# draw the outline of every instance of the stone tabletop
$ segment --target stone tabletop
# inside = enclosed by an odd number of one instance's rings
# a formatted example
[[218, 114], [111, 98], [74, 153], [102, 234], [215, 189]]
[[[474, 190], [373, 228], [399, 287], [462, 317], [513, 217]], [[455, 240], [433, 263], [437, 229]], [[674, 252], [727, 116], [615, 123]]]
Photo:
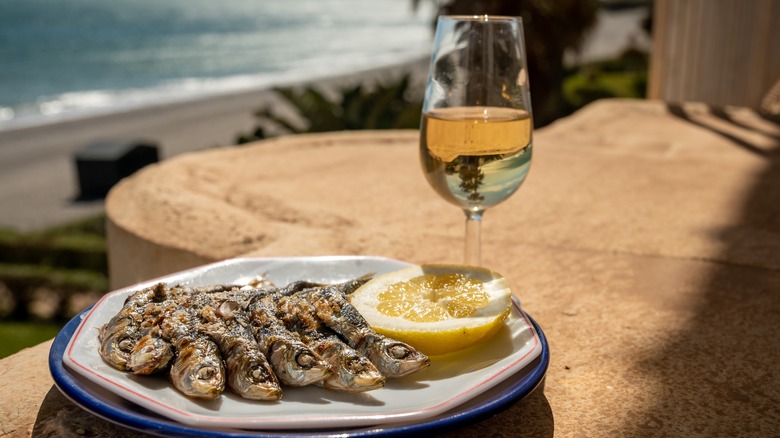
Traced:
[[[527, 312], [540, 324], [550, 343], [551, 359], [544, 387], [493, 418], [457, 431], [454, 436], [775, 436], [780, 428], [780, 385], [776, 377], [780, 351], [775, 345], [780, 323], [780, 193], [779, 126], [741, 107], [716, 110], [695, 104], [675, 105], [645, 100], [602, 100], [535, 133], [533, 167], [523, 187], [508, 201], [486, 212], [483, 223], [483, 265], [504, 274]], [[206, 263], [238, 256], [377, 255], [414, 262], [459, 263], [463, 255], [463, 214], [436, 196], [419, 169], [416, 131], [373, 131], [291, 136], [253, 144], [183, 155], [149, 167], [116, 186], [106, 202], [112, 287], [118, 287]], [[122, 437], [128, 432], [97, 419], [66, 401], [53, 386], [46, 367], [47, 343], [0, 360], [1, 432], [26, 436], [56, 429], [90, 435], [100, 430]]]

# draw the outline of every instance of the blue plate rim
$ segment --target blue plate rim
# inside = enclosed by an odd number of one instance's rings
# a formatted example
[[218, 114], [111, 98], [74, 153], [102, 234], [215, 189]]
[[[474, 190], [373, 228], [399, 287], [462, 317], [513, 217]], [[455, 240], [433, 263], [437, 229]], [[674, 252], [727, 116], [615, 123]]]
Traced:
[[[196, 427], [183, 424], [164, 418], [124, 409], [108, 403], [86, 390], [82, 382], [65, 368], [62, 359], [65, 350], [71, 338], [83, 319], [93, 307], [89, 307], [77, 315], [64, 326], [55, 338], [50, 349], [49, 358], [49, 367], [56, 387], [70, 400], [89, 412], [110, 422], [132, 430], [160, 436], [247, 438], [278, 436], [300, 437], [307, 436], [376, 437], [407, 436], [411, 433], [419, 434], [424, 432], [439, 433], [475, 423], [504, 410], [512, 404], [524, 398], [535, 390], [543, 380], [549, 365], [549, 348], [545, 335], [537, 323], [527, 312], [523, 312], [538, 334], [542, 348], [540, 355], [526, 367], [515, 374], [521, 377], [498, 390], [488, 391], [489, 395], [487, 399], [476, 405], [463, 408], [456, 408], [451, 412], [426, 420], [409, 424], [399, 424], [339, 430], [274, 431], [252, 430], [222, 430]], [[514, 377], [509, 377], [506, 382], [512, 381]]]

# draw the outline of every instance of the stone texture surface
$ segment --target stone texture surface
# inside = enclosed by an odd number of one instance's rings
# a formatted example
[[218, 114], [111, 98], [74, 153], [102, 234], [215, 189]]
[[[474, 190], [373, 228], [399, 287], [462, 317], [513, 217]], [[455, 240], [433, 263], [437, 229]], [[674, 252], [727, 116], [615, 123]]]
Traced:
[[[495, 417], [456, 432], [453, 436], [777, 436], [780, 425], [780, 386], [775, 376], [780, 353], [774, 345], [780, 323], [780, 208], [779, 127], [739, 108], [716, 111], [696, 105], [672, 106], [650, 101], [604, 100], [536, 133], [533, 168], [524, 186], [511, 199], [485, 213], [483, 228], [483, 264], [506, 275], [525, 308], [543, 328], [551, 346], [551, 361], [544, 388]], [[240, 148], [222, 149], [181, 156], [146, 169], [118, 186], [108, 198], [112, 281], [116, 287], [207, 262], [243, 255], [266, 256], [338, 254], [380, 255], [415, 262], [461, 262], [463, 215], [435, 195], [422, 177], [417, 158], [417, 132], [339, 133], [283, 138]], [[0, 362], [4, 373], [21, 373], [20, 363], [34, 364], [40, 380], [29, 396], [29, 406], [37, 411], [35, 428], [56, 415], [42, 400], [53, 397], [39, 346]], [[20, 417], [18, 430], [34, 427]], [[18, 403], [3, 401], [2, 410]]]
[[53, 386], [53, 381], [49, 373], [47, 362], [47, 355], [52, 341], [48, 341], [4, 359], [0, 360], [0, 394], [3, 401], [0, 405], [0, 435], [14, 437], [29, 436], [35, 423], [44, 394]]

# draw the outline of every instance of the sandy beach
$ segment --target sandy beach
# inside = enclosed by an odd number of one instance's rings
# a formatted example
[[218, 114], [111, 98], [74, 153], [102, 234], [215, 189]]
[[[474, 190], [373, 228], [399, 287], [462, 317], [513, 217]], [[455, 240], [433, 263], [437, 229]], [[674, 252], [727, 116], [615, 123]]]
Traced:
[[[253, 131], [256, 123], [252, 112], [266, 105], [274, 105], [279, 110], [290, 111], [273, 91], [266, 89], [256, 89], [116, 113], [32, 127], [0, 131], [0, 227], [26, 231], [63, 223], [101, 212], [103, 208], [103, 200], [80, 200], [74, 154], [96, 140], [135, 138], [151, 139], [159, 144], [160, 160], [184, 153], [219, 147], [231, 147], [238, 133]], [[339, 76], [320, 78], [294, 86], [313, 85], [326, 90], [335, 90], [350, 84], [362, 83], [368, 85], [389, 81], [411, 72], [417, 84], [423, 84], [429, 59], [418, 59], [401, 64]]]

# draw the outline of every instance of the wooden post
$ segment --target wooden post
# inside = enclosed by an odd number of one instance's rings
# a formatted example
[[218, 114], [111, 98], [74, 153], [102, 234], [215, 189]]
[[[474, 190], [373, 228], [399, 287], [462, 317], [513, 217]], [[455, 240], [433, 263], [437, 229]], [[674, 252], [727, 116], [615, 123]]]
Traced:
[[763, 97], [780, 78], [780, 0], [655, 0], [653, 42], [649, 76], [648, 98], [674, 102], [691, 101], [702, 102], [716, 106], [732, 105], [758, 108]]

